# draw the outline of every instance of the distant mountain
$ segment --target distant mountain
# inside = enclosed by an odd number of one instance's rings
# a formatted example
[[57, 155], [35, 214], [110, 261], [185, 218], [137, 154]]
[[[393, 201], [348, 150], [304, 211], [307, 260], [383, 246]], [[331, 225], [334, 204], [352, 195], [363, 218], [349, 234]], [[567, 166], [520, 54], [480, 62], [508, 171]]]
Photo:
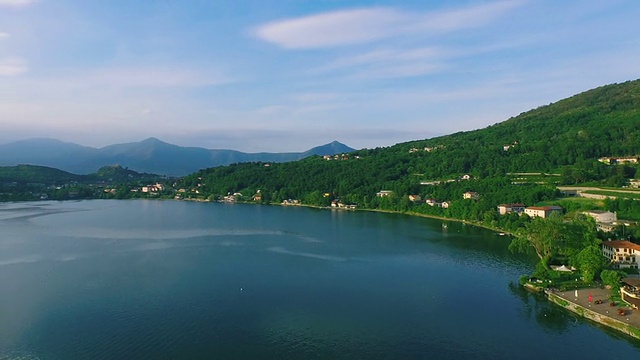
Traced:
[[60, 141], [55, 139], [38, 138], [26, 140], [0, 145], [0, 166], [10, 166], [24, 164], [47, 166], [78, 174], [87, 174], [92, 173], [105, 166], [118, 164], [125, 168], [129, 168], [143, 172], [174, 176], [182, 176], [206, 168], [242, 162], [285, 162], [298, 160], [313, 155], [330, 155], [353, 151], [353, 149], [336, 141], [325, 145], [316, 147], [302, 153], [247, 153], [231, 150], [208, 149], [196, 147], [183, 147], [167, 143], [155, 138], [151, 138], [138, 142], [111, 145], [98, 149]]
[[315, 147], [305, 152], [304, 153], [305, 157], [313, 155], [317, 155], [321, 156], [326, 155], [331, 155], [351, 152], [355, 150], [337, 141], [334, 141], [330, 143], [325, 145]]

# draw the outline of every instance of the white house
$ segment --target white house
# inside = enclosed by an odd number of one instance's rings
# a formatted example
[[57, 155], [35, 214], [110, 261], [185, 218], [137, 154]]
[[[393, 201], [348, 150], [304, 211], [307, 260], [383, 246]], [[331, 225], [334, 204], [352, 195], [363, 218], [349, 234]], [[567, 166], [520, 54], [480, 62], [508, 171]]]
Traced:
[[500, 214], [500, 215], [504, 215], [508, 213], [514, 212], [519, 214], [524, 212], [525, 208], [525, 204], [501, 204], [498, 206], [498, 210]]
[[592, 210], [590, 211], [586, 211], [582, 213], [586, 215], [593, 218], [598, 222], [605, 223], [612, 223], [617, 221], [617, 214], [614, 212], [605, 211], [599, 210]]
[[480, 195], [476, 192], [475, 192], [468, 191], [464, 193], [463, 196], [464, 199], [471, 199], [476, 200], [478, 199]]
[[615, 212], [611, 212], [599, 210], [593, 210], [589, 211], [582, 212], [587, 216], [594, 218], [597, 224], [598, 229], [605, 232], [611, 232], [615, 230], [617, 223], [617, 215]]
[[393, 193], [393, 191], [387, 190], [382, 190], [377, 193], [376, 194], [377, 197], [387, 197], [392, 195]]
[[607, 241], [602, 243], [603, 254], [612, 264], [616, 268], [627, 268], [638, 269], [640, 266], [640, 245], [623, 240], [616, 240], [614, 241]]
[[535, 217], [548, 218], [552, 213], [556, 212], [561, 214], [563, 212], [563, 208], [559, 206], [532, 206], [524, 209], [525, 214], [531, 217]]

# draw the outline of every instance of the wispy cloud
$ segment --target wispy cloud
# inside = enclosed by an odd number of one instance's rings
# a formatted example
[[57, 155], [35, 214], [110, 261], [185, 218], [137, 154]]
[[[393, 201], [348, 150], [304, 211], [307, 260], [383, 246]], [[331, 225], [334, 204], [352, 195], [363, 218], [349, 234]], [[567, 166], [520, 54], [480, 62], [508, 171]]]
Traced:
[[15, 76], [20, 75], [28, 71], [27, 63], [23, 60], [18, 58], [6, 58], [4, 59], [0, 59], [0, 76]]
[[6, 38], [9, 37], [9, 34], [5, 32], [0, 32], [0, 39]]
[[0, 6], [25, 6], [35, 2], [34, 1], [34, 0], [0, 0]]
[[502, 1], [456, 9], [417, 14], [386, 7], [352, 9], [318, 14], [314, 15], [271, 22], [258, 27], [253, 34], [259, 38], [288, 49], [308, 49], [367, 43], [374, 41], [402, 35], [420, 34], [421, 36], [446, 32], [473, 27], [487, 23], [511, 9], [520, 5], [522, 1]]
[[433, 47], [425, 47], [412, 49], [388, 48], [375, 50], [361, 54], [353, 55], [339, 58], [315, 69], [314, 72], [318, 73], [333, 72], [344, 70], [349, 71], [349, 75], [344, 78], [348, 80], [353, 80], [411, 77], [429, 74], [440, 71], [446, 67], [444, 64], [446, 58], [453, 54], [449, 51]]
[[405, 49], [389, 48], [379, 49], [359, 54], [345, 57], [334, 60], [324, 66], [317, 69], [319, 71], [334, 70], [347, 67], [358, 66], [380, 63], [414, 61], [435, 60], [439, 59], [446, 55], [446, 51], [431, 47], [424, 48]]
[[352, 9], [272, 22], [259, 27], [254, 34], [266, 41], [272, 42], [286, 48], [316, 48], [367, 42], [381, 38], [386, 38], [398, 32], [396, 28], [400, 25], [405, 14], [389, 8], [374, 8], [370, 9]]

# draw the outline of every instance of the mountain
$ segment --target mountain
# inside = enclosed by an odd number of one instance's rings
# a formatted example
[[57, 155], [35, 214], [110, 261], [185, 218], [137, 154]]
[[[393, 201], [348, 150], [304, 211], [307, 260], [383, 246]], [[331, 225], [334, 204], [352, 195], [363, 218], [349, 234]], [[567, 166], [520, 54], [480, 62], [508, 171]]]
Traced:
[[331, 155], [338, 154], [347, 153], [351, 152], [355, 150], [337, 141], [334, 141], [330, 143], [325, 145], [315, 147], [305, 152], [304, 153], [305, 157], [315, 155], [321, 156], [326, 155]]
[[115, 164], [141, 172], [153, 173], [174, 176], [180, 176], [195, 172], [200, 169], [241, 162], [261, 161], [266, 162], [284, 162], [298, 160], [308, 156], [341, 153], [355, 150], [335, 141], [329, 144], [317, 147], [301, 153], [247, 153], [231, 150], [213, 150], [196, 147], [183, 147], [167, 143], [155, 138], [150, 138], [139, 142], [111, 145], [98, 149], [52, 139], [31, 139], [0, 145], [0, 165], [9, 166], [21, 164], [29, 164], [53, 167], [73, 173], [84, 174], [91, 173], [102, 167]]
[[[28, 164], [45, 165], [56, 164], [62, 159], [73, 158], [75, 162], [83, 162], [98, 154], [98, 150], [90, 147], [87, 147], [72, 143], [64, 142], [56, 139], [42, 138], [36, 138], [0, 145], [0, 165], [9, 165]], [[38, 159], [35, 163], [32, 159]]]
[[[390, 147], [360, 150], [350, 153], [346, 161], [326, 161], [316, 158], [264, 167], [253, 164], [238, 164], [225, 168], [209, 169], [185, 178], [186, 186], [196, 186], [200, 181], [208, 184], [208, 195], [217, 195], [232, 192], [252, 193], [260, 189], [264, 199], [275, 201], [290, 198], [303, 200], [311, 204], [322, 204], [332, 197], [376, 207], [376, 193], [381, 190], [390, 190], [397, 194], [416, 194], [443, 199], [460, 199], [463, 191], [479, 191], [484, 193], [482, 203], [486, 201], [488, 211], [493, 211], [500, 202], [534, 203], [552, 197], [554, 190], [519, 187], [513, 188], [508, 173], [542, 172], [559, 174], [557, 182], [568, 184], [590, 181], [619, 183], [630, 177], [640, 175], [638, 165], [608, 166], [598, 161], [599, 157], [618, 156], [632, 156], [637, 159], [640, 154], [640, 79], [596, 88], [560, 101], [528, 111], [505, 121], [482, 129], [398, 144]], [[476, 180], [467, 182], [449, 182], [444, 180], [458, 179], [466, 173]], [[443, 180], [441, 187], [423, 185]], [[479, 207], [467, 211], [479, 211]]]

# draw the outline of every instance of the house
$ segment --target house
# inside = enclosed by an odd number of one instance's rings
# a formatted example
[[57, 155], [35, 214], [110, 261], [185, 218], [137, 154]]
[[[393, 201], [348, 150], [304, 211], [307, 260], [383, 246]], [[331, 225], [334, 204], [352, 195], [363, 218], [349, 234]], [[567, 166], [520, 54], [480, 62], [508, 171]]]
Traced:
[[418, 202], [421, 201], [421, 197], [418, 195], [409, 195], [408, 197], [410, 201], [414, 202]]
[[629, 182], [630, 187], [635, 188], [640, 188], [640, 179], [631, 179]]
[[463, 198], [466, 199], [478, 200], [480, 196], [477, 192], [474, 192], [468, 191], [463, 194]]
[[628, 157], [626, 158], [617, 158], [615, 161], [616, 164], [637, 164], [639, 158], [637, 157]]
[[252, 200], [258, 202], [262, 201], [262, 194], [258, 192], [258, 193], [255, 194], [252, 198]]
[[547, 218], [554, 212], [562, 214], [563, 208], [559, 206], [532, 206], [524, 209], [525, 214], [531, 217], [536, 217]]
[[376, 194], [377, 197], [387, 197], [393, 195], [393, 191], [386, 190], [382, 190], [377, 193]]
[[165, 188], [163, 184], [157, 183], [156, 184], [144, 186], [140, 190], [144, 193], [149, 193], [163, 191]]
[[446, 201], [439, 204], [439, 206], [443, 208], [449, 208], [450, 204], [450, 203]]
[[523, 213], [525, 209], [525, 205], [523, 204], [501, 204], [498, 206], [498, 210], [500, 215], [504, 215], [508, 213], [514, 212], [519, 214]]
[[617, 221], [617, 214], [614, 212], [605, 211], [599, 210], [593, 210], [589, 211], [586, 211], [582, 213], [593, 218], [598, 222], [607, 223], [612, 223]]
[[472, 176], [468, 174], [466, 174], [462, 176], [461, 179], [462, 180], [468, 180], [472, 179]]
[[601, 162], [610, 165], [621, 164], [637, 164], [640, 157], [636, 156], [632, 156], [630, 157], [604, 157], [597, 160]]
[[607, 241], [602, 243], [602, 248], [603, 254], [611, 263], [614, 268], [620, 269], [625, 268], [638, 269], [640, 266], [640, 245], [624, 240], [615, 240], [613, 241]]
[[597, 224], [598, 230], [605, 232], [611, 232], [615, 230], [617, 223], [617, 215], [615, 212], [611, 212], [599, 210], [593, 210], [589, 211], [582, 212], [587, 216], [594, 218]]
[[511, 144], [509, 144], [503, 145], [503, 150], [506, 151], [507, 151], [511, 148], [516, 147], [514, 146], [518, 145], [518, 141], [516, 141]]

